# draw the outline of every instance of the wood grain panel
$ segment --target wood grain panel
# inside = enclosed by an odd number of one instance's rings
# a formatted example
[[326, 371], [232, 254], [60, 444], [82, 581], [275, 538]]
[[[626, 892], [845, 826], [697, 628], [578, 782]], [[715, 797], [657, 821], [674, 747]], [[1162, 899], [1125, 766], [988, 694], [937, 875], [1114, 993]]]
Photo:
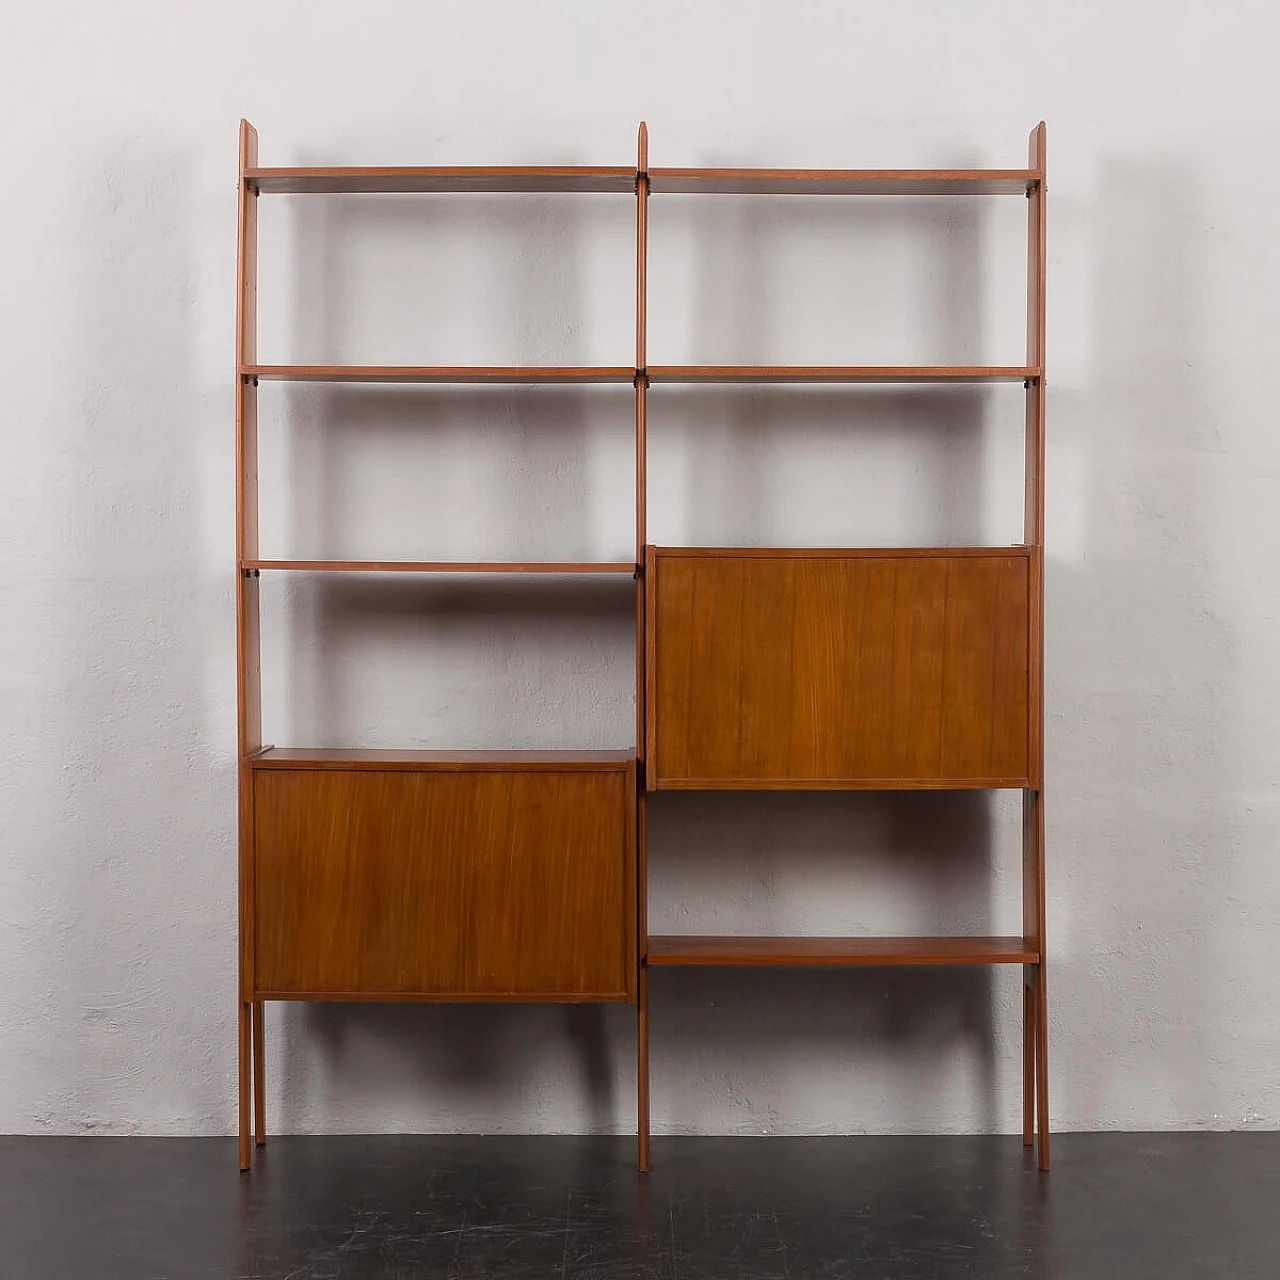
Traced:
[[594, 771], [538, 770], [481, 772], [255, 769], [256, 881], [256, 974], [258, 995], [273, 998], [560, 1000], [633, 1000], [635, 955], [634, 765]]
[[655, 736], [654, 787], [684, 787], [1025, 786], [1028, 770], [1029, 565], [1027, 548], [985, 551], [810, 553], [656, 551], [653, 618], [654, 680], [649, 696]]

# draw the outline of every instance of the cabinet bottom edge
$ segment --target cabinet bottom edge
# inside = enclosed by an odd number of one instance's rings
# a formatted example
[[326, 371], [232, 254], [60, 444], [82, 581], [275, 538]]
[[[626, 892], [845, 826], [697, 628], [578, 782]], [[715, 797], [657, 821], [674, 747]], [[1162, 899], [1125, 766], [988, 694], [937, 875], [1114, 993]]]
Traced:
[[589, 1003], [635, 1003], [635, 997], [625, 991], [607, 992], [556, 992], [518, 993], [322, 991], [259, 989], [248, 1000], [253, 1001], [334, 1002], [367, 1003], [503, 1003], [555, 1003], [566, 1004]]

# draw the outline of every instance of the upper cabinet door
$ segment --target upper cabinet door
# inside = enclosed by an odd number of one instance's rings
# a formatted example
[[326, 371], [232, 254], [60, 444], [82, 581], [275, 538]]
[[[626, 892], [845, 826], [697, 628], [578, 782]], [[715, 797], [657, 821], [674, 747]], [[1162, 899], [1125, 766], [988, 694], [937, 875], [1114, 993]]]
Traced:
[[1030, 724], [1031, 552], [1019, 549], [849, 552], [656, 550], [653, 562], [649, 712], [652, 718], [650, 786], [657, 788], [1021, 787], [1028, 785]]

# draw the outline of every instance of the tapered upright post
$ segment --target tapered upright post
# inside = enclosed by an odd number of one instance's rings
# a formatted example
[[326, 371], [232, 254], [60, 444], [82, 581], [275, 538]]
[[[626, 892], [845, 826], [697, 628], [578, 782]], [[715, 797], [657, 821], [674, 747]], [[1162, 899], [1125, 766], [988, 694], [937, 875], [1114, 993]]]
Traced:
[[[258, 132], [245, 120], [240, 121], [239, 153], [236, 356], [236, 553], [238, 777], [239, 793], [239, 1148], [241, 1170], [248, 1169], [251, 1157], [249, 1115], [252, 1056], [261, 1061], [262, 1004], [254, 1006], [253, 923], [253, 846], [252, 781], [249, 757], [262, 746], [261, 719], [259, 588], [257, 574], [243, 568], [247, 561], [258, 559], [257, 383], [241, 372], [256, 362], [257, 286], [257, 194], [245, 174], [258, 164]], [[260, 1142], [264, 1138], [260, 1097], [255, 1111]], [[257, 1072], [256, 1088], [261, 1089], [261, 1072]]]
[[1043, 748], [1044, 514], [1045, 417], [1046, 151], [1045, 124], [1041, 122], [1030, 134], [1029, 168], [1040, 176], [1028, 190], [1027, 365], [1039, 372], [1026, 383], [1024, 541], [1032, 548], [1030, 608], [1029, 788], [1023, 796], [1023, 935], [1034, 944], [1039, 960], [1024, 971], [1024, 1142], [1029, 1145], [1036, 1130], [1039, 1168], [1049, 1168], [1047, 985]]
[[649, 1170], [649, 1027], [647, 955], [647, 859], [646, 708], [646, 526], [647, 504], [646, 491], [647, 445], [646, 419], [648, 383], [646, 341], [647, 198], [649, 193], [647, 125], [642, 121], [638, 131], [637, 150], [635, 407], [636, 483], [636, 677], [637, 751], [641, 776], [637, 792], [637, 965], [637, 1102], [638, 1166], [641, 1171]]

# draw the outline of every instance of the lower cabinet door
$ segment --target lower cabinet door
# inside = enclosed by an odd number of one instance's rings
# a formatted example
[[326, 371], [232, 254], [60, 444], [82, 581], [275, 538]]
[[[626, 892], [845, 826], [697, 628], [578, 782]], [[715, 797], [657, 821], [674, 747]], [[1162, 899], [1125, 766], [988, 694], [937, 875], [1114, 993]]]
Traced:
[[253, 967], [258, 995], [279, 998], [527, 1000], [633, 1000], [636, 968], [635, 921], [634, 765], [598, 771], [448, 771], [257, 768], [254, 781]]

